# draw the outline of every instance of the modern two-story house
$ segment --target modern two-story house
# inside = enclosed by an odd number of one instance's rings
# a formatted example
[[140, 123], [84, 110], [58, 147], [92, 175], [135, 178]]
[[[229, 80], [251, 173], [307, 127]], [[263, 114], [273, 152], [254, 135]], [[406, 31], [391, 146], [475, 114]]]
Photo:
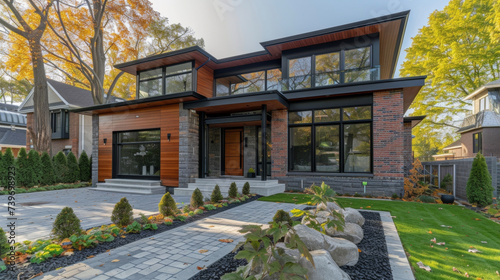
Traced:
[[250, 183], [282, 191], [285, 187], [290, 190], [299, 189], [324, 181], [341, 193], [362, 193], [366, 181], [366, 193], [402, 194], [405, 165], [411, 162], [411, 130], [423, 117], [403, 117], [424, 83], [425, 77], [393, 78], [409, 12], [400, 13], [261, 43], [263, 51], [218, 60], [200, 47], [191, 47], [120, 64], [114, 67], [137, 77], [137, 98], [131, 101], [80, 108], [71, 111], [93, 116], [93, 170], [94, 184], [106, 181], [110, 188], [121, 184], [130, 186], [152, 181], [177, 193], [199, 186], [233, 181], [244, 182], [249, 169], [254, 169], [258, 179]]

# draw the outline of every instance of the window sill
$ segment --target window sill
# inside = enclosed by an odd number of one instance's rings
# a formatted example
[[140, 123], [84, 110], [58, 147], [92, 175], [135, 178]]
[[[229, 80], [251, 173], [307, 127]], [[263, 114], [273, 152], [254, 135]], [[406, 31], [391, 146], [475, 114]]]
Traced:
[[298, 172], [290, 171], [285, 175], [290, 176], [318, 176], [339, 177], [367, 177], [371, 178], [374, 177], [373, 173], [335, 173], [315, 172]]

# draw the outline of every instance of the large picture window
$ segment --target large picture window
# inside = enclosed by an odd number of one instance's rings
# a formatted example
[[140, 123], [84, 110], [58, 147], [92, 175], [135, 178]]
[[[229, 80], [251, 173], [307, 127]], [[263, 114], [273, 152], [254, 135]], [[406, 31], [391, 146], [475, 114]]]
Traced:
[[157, 96], [165, 94], [170, 94], [184, 92], [192, 90], [192, 62], [183, 63], [140, 72], [138, 76], [138, 98], [144, 98]]
[[117, 177], [159, 177], [160, 169], [160, 130], [144, 130], [140, 131], [115, 132], [114, 139], [115, 144], [114, 149], [115, 157], [114, 172]]
[[289, 112], [289, 167], [290, 171], [318, 172], [329, 173], [372, 173], [372, 106], [367, 106], [349, 107]]

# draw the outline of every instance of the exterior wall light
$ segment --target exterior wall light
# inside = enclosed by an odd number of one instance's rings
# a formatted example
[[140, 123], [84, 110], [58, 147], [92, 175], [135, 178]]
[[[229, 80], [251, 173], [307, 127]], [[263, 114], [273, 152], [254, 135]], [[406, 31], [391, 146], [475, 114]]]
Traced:
[[167, 141], [170, 142], [171, 137], [171, 133], [168, 133], [167, 136]]
[[107, 138], [104, 138], [103, 141], [104, 145], [108, 144], [107, 143]]

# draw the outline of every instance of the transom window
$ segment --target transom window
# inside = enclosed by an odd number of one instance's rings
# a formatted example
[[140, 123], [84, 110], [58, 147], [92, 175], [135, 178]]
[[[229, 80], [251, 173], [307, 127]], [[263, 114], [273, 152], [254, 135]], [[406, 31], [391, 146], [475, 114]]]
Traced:
[[279, 90], [279, 81], [281, 78], [281, 69], [271, 69], [269, 70], [265, 70], [254, 72], [230, 76], [216, 79], [215, 84], [216, 96], [223, 96], [255, 92], [259, 92], [271, 90]]
[[355, 107], [334, 108], [293, 112], [289, 112], [289, 153], [289, 171], [344, 173], [372, 173], [372, 145], [371, 141], [372, 129], [372, 106], [359, 106]]
[[188, 62], [169, 66], [145, 71], [139, 73], [138, 98], [143, 98], [175, 93], [190, 91], [192, 90], [192, 62]]
[[288, 62], [288, 79], [284, 79], [283, 84], [283, 90], [296, 90], [305, 88], [327, 86], [336, 84], [375, 80], [379, 79], [378, 74], [378, 68], [372, 68], [371, 55], [371, 46], [352, 49], [344, 50], [289, 59]]

